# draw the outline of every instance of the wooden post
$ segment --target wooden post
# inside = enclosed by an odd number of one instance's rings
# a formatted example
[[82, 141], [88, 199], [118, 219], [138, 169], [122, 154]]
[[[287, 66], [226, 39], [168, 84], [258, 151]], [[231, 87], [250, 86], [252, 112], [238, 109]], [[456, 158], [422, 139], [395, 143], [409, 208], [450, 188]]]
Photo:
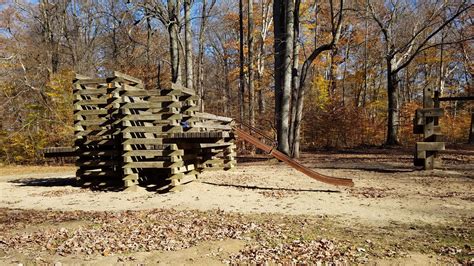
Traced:
[[416, 116], [414, 120], [414, 134], [423, 134], [423, 142], [416, 142], [416, 146], [415, 161], [414, 159], [415, 166], [423, 166], [423, 169], [427, 170], [431, 170], [438, 166], [438, 151], [445, 149], [445, 143], [440, 141], [441, 139], [441, 132], [439, 124], [439, 117], [443, 115], [444, 113], [439, 104], [439, 92], [433, 92], [431, 88], [425, 88], [423, 92], [423, 108], [416, 110]]

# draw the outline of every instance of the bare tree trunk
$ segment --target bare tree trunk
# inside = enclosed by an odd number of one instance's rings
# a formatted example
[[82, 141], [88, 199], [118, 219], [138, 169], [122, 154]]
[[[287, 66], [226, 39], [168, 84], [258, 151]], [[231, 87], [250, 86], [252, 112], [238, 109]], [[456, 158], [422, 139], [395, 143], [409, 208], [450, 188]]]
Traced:
[[247, 38], [248, 48], [248, 60], [247, 64], [248, 72], [248, 79], [249, 101], [249, 123], [251, 127], [255, 127], [255, 109], [254, 105], [255, 99], [254, 74], [253, 66], [254, 52], [254, 38], [253, 36], [254, 32], [253, 9], [253, 0], [248, 0], [248, 34]]
[[332, 39], [329, 43], [323, 44], [313, 50], [309, 56], [305, 60], [301, 68], [300, 75], [297, 98], [296, 104], [297, 104], [296, 112], [296, 116], [293, 122], [294, 124], [293, 151], [293, 157], [298, 158], [299, 156], [300, 136], [302, 117], [304, 100], [305, 90], [305, 84], [308, 73], [312, 63], [323, 51], [331, 50], [338, 42], [340, 38], [342, 26], [343, 12], [344, 0], [339, 1], [340, 8], [338, 13], [335, 12], [333, 3], [334, 2], [330, 1], [331, 8], [332, 26]]
[[[204, 99], [203, 101], [204, 93], [204, 85], [203, 87], [204, 77], [203, 67], [204, 59], [204, 34], [206, 26], [207, 18], [207, 0], [202, 0], [201, 19], [199, 35], [198, 58], [198, 65], [197, 69], [198, 69], [196, 84], [197, 88], [197, 93], [199, 97], [198, 102], [199, 107], [201, 112], [205, 111], [204, 110]], [[212, 9], [212, 3], [211, 6]]]
[[328, 78], [329, 82], [328, 91], [328, 95], [333, 99], [335, 95], [336, 87], [336, 72], [337, 68], [336, 64], [335, 59], [336, 56], [338, 51], [337, 47], [333, 47], [330, 52], [330, 62], [328, 72]]
[[42, 0], [39, 5], [42, 17], [43, 23], [43, 36], [44, 40], [47, 44], [50, 52], [51, 74], [57, 73], [59, 66], [60, 61], [59, 60], [59, 43], [55, 39], [55, 35], [53, 31], [53, 21], [52, 13], [55, 12], [49, 9], [52, 7], [48, 0]]
[[[350, 46], [352, 34], [350, 34], [349, 39], [346, 46], [345, 60], [343, 72], [342, 81], [341, 88], [342, 86], [342, 101], [343, 107], [345, 104], [345, 93], [346, 95], [345, 85], [347, 70], [348, 59], [350, 54]], [[359, 106], [358, 101], [357, 102], [356, 106]]]
[[262, 27], [260, 33], [260, 37], [256, 57], [257, 78], [258, 82], [258, 111], [260, 115], [263, 115], [266, 106], [264, 94], [264, 87], [263, 83], [265, 64], [265, 59], [264, 55], [265, 51], [265, 42], [269, 28], [271, 24], [270, 12], [270, 5], [272, 1], [261, 1], [261, 7]]
[[168, 26], [168, 30], [170, 42], [170, 51], [171, 73], [171, 81], [178, 84], [181, 84], [181, 71], [179, 51], [179, 34], [178, 15], [179, 9], [173, 1], [168, 1], [168, 14], [170, 18], [170, 22]]
[[265, 111], [266, 107], [266, 105], [264, 91], [263, 87], [261, 86], [258, 91], [258, 111], [260, 115], [263, 115]]
[[231, 112], [232, 111], [228, 109], [232, 106], [232, 98], [230, 85], [229, 76], [229, 65], [228, 58], [229, 56], [225, 53], [225, 49], [224, 52], [224, 76], [225, 74], [224, 83], [224, 87], [225, 103], [224, 105], [226, 106], [224, 114], [226, 116], [230, 116]]
[[194, 89], [193, 82], [193, 56], [192, 41], [191, 18], [190, 11], [191, 13], [191, 0], [186, 0], [184, 1], [185, 25], [185, 59], [186, 77], [186, 81], [185, 86], [190, 89]]
[[240, 121], [242, 122], [244, 121], [245, 107], [244, 103], [245, 87], [244, 63], [244, 40], [243, 17], [243, 0], [239, 0], [239, 105]]
[[440, 59], [439, 78], [439, 89], [440, 95], [443, 95], [445, 86], [445, 82], [444, 65], [444, 44], [443, 46], [444, 40], [444, 32], [442, 32], [440, 50]]
[[[283, 64], [285, 53], [285, 11], [285, 7], [284, 0], [274, 0], [273, 7], [274, 31], [274, 79], [275, 95], [274, 99], [275, 103], [275, 126], [277, 130], [277, 135], [279, 130], [281, 127], [281, 114], [283, 87]], [[277, 140], [281, 137], [277, 136]]]
[[299, 20], [300, 0], [296, 0], [295, 3], [294, 27], [293, 50], [292, 80], [291, 97], [291, 112], [290, 123], [289, 136], [289, 140], [291, 155], [294, 156], [294, 141], [293, 139], [295, 135], [294, 133], [295, 127], [294, 129], [297, 109], [296, 111], [298, 93], [299, 83], [299, 75], [298, 71], [299, 67], [299, 46], [298, 42], [299, 36], [299, 30], [300, 24]]
[[286, 9], [285, 12], [286, 16], [285, 31], [285, 39], [284, 43], [285, 47], [284, 56], [281, 69], [283, 75], [282, 79], [281, 107], [279, 120], [280, 120], [279, 127], [277, 131], [278, 150], [288, 155], [290, 154], [289, 143], [289, 125], [290, 103], [291, 91], [292, 69], [293, 46], [294, 28], [294, 0], [285, 0]]
[[398, 131], [399, 125], [399, 121], [398, 92], [398, 72], [393, 72], [392, 69], [391, 59], [387, 59], [387, 83], [388, 111], [387, 132], [386, 145], [399, 145]]
[[365, 25], [364, 44], [364, 87], [362, 97], [362, 107], [365, 107], [368, 90], [368, 44], [369, 26], [368, 24], [369, 0], [367, 0], [366, 3]]

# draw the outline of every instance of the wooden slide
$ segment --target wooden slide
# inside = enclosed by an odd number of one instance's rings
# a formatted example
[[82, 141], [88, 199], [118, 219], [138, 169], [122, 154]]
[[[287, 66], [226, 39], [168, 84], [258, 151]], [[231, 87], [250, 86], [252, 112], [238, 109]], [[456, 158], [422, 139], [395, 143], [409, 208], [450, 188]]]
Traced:
[[320, 174], [304, 166], [281, 152], [270, 146], [262, 142], [257, 138], [253, 136], [249, 133], [243, 130], [237, 126], [235, 126], [234, 131], [240, 138], [248, 142], [258, 148], [266, 152], [279, 160], [284, 162], [293, 168], [297, 170], [318, 181], [333, 185], [348, 186], [355, 186], [351, 179], [332, 177]]

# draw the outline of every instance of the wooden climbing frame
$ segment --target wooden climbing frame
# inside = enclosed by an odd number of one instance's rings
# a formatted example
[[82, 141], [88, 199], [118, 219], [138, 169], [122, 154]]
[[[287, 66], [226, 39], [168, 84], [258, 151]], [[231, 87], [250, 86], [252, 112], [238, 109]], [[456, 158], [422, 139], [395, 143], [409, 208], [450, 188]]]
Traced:
[[51, 148], [46, 150], [45, 155], [56, 156], [72, 155], [77, 156], [76, 164], [78, 168], [76, 172], [77, 179], [85, 185], [116, 183], [125, 188], [133, 187], [140, 183], [148, 185], [153, 184], [173, 188], [195, 179], [203, 170], [222, 169], [229, 169], [235, 166], [235, 147], [232, 129], [233, 119], [205, 113], [198, 112], [197, 97], [193, 91], [175, 84], [166, 89], [146, 90], [143, 81], [115, 71], [114, 76], [105, 78], [93, 78], [77, 75], [73, 82], [75, 143], [73, 148]]

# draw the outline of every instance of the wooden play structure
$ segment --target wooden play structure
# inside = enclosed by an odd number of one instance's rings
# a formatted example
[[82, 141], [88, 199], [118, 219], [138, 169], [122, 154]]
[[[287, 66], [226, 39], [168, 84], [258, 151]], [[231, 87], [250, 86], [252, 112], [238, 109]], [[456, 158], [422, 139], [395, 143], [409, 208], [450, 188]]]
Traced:
[[[474, 100], [474, 96], [458, 97], [440, 97], [439, 91], [434, 91], [430, 88], [425, 88], [423, 92], [423, 108], [416, 110], [414, 121], [413, 132], [415, 134], [423, 134], [423, 141], [416, 143], [416, 149], [414, 159], [414, 165], [421, 167], [425, 170], [431, 170], [440, 167], [441, 163], [438, 155], [439, 151], [445, 150], [445, 143], [442, 139], [441, 127], [438, 119], [444, 115], [444, 110], [440, 106], [440, 102], [447, 101], [461, 101]], [[471, 124], [471, 131], [473, 126]]]
[[73, 83], [75, 144], [73, 148], [50, 148], [44, 153], [50, 156], [63, 156], [68, 153], [77, 157], [76, 164], [77, 168], [76, 177], [84, 184], [107, 184], [114, 181], [126, 188], [135, 186], [140, 182], [146, 184], [158, 184], [175, 188], [182, 184], [195, 179], [203, 170], [218, 169], [230, 169], [236, 165], [234, 137], [231, 118], [218, 116], [207, 113], [197, 112], [197, 97], [193, 91], [173, 83], [170, 89], [146, 90], [142, 81], [116, 71], [112, 77], [98, 79], [77, 75]]
[[195, 179], [204, 171], [218, 169], [228, 170], [236, 166], [236, 154], [235, 135], [310, 177], [321, 182], [336, 185], [352, 186], [353, 182], [349, 179], [329, 177], [315, 172], [276, 150], [276, 144], [267, 145], [254, 134], [258, 131], [250, 127], [248, 131], [243, 130], [244, 124], [235, 125], [234, 119], [197, 111], [197, 97], [193, 91], [173, 83], [169, 89], [160, 89], [146, 90], [143, 81], [115, 71], [113, 77], [101, 78], [93, 78], [77, 75], [73, 82], [75, 147], [54, 147], [45, 149], [44, 154], [48, 157], [56, 157], [75, 156], [77, 169], [76, 174], [78, 181], [87, 186], [106, 186], [113, 185], [125, 188], [135, 187], [138, 183], [163, 188], [178, 189], [180, 185]]

